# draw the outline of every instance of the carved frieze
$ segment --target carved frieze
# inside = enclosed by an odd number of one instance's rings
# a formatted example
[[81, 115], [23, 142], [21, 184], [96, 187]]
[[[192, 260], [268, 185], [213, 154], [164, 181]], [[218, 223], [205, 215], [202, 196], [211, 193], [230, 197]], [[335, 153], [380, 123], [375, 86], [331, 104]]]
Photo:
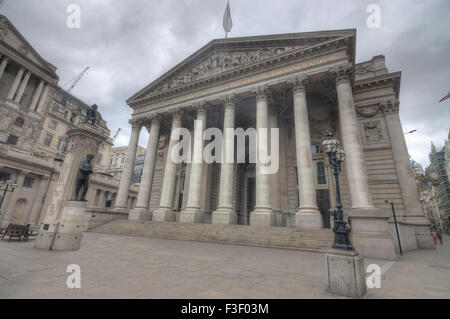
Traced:
[[366, 143], [368, 143], [381, 142], [385, 140], [385, 136], [383, 128], [381, 124], [381, 121], [377, 120], [376, 121], [372, 121], [363, 123], [364, 136], [365, 138]]
[[156, 87], [154, 91], [157, 92], [165, 91], [199, 80], [222, 73], [250, 64], [259, 62], [282, 54], [291, 51], [301, 48], [301, 46], [294, 46], [292, 47], [264, 48], [256, 50], [252, 50], [229, 52], [216, 52], [189, 70], [180, 74], [174, 78]]
[[372, 118], [379, 114], [379, 113], [383, 111], [383, 106], [379, 103], [376, 104], [368, 106], [363, 106], [355, 107], [355, 108], [358, 118]]

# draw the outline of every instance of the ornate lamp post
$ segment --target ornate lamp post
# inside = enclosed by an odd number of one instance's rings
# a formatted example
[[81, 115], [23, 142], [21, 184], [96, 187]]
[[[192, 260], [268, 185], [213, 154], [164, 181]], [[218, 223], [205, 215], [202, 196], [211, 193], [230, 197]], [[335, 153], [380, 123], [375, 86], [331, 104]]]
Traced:
[[0, 181], [0, 192], [3, 191], [2, 197], [0, 201], [0, 213], [1, 215], [1, 210], [3, 203], [5, 197], [7, 192], [13, 192], [14, 190], [17, 185], [10, 180], [9, 180], [5, 182], [4, 181]]
[[335, 212], [338, 220], [335, 220], [333, 232], [335, 233], [333, 248], [341, 250], [353, 251], [354, 249], [349, 240], [350, 229], [343, 217], [343, 209], [341, 201], [339, 179], [339, 175], [341, 171], [341, 165], [345, 158], [345, 153], [341, 146], [341, 144], [330, 131], [326, 131], [326, 138], [322, 144], [322, 148], [323, 152], [327, 153], [331, 167], [332, 167], [335, 182], [336, 194], [336, 208]]

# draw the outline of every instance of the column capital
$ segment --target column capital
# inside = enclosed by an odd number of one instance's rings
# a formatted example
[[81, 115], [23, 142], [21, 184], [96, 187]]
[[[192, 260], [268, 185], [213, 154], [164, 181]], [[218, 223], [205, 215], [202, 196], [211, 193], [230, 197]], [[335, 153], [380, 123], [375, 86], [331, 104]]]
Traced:
[[130, 118], [129, 123], [132, 127], [132, 129], [141, 129], [143, 125], [143, 121], [140, 119], [131, 119]]
[[150, 131], [152, 126], [160, 126], [161, 120], [162, 118], [160, 114], [152, 114], [144, 120], [144, 124], [143, 124], [146, 128], [149, 133]]
[[266, 101], [266, 102], [271, 98], [272, 94], [269, 86], [267, 85], [261, 85], [263, 86], [259, 86], [252, 89], [252, 93], [256, 95], [256, 100], [257, 102], [262, 101]]
[[151, 123], [151, 125], [160, 125], [161, 119], [162, 121], [162, 116], [159, 114], [152, 114], [149, 118], [149, 119]]
[[287, 81], [288, 86], [291, 88], [294, 94], [300, 92], [305, 92], [306, 90], [307, 85], [308, 81], [308, 77], [305, 75], [299, 75], [301, 76], [296, 76], [292, 78]]
[[225, 95], [219, 98], [224, 105], [224, 108], [227, 109], [234, 109], [236, 105], [237, 101], [237, 97], [236, 94], [232, 93], [232, 94]]
[[350, 63], [346, 63], [332, 68], [329, 71], [331, 79], [335, 82], [336, 85], [341, 84], [339, 83], [349, 82], [352, 80], [353, 76], [353, 65]]
[[173, 120], [181, 120], [184, 113], [184, 112], [181, 108], [177, 108], [169, 111], [169, 116], [172, 117]]
[[192, 107], [197, 113], [197, 114], [201, 113], [206, 114], [210, 106], [207, 102], [203, 101], [201, 101], [193, 104]]

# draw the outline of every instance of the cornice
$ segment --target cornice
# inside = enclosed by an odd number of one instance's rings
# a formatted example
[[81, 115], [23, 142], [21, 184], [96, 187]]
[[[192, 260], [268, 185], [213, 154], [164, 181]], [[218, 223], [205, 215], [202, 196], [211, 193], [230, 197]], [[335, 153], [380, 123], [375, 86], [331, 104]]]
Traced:
[[353, 92], [361, 92], [374, 89], [375, 88], [380, 88], [388, 86], [394, 86], [394, 90], [396, 94], [396, 98], [399, 98], [401, 78], [401, 72], [394, 72], [396, 73], [391, 73], [357, 81], [353, 82]]

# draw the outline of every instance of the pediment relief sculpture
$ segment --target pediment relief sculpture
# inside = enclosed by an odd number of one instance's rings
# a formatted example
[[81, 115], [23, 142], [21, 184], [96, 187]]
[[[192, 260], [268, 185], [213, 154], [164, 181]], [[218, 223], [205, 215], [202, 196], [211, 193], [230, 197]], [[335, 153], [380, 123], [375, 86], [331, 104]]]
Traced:
[[259, 62], [282, 54], [291, 51], [302, 48], [302, 46], [293, 46], [291, 47], [277, 47], [265, 48], [254, 50], [246, 50], [230, 52], [215, 52], [194, 67], [174, 77], [169, 79], [155, 88], [152, 92], [166, 91], [189, 83], [232, 70], [232, 69]]

